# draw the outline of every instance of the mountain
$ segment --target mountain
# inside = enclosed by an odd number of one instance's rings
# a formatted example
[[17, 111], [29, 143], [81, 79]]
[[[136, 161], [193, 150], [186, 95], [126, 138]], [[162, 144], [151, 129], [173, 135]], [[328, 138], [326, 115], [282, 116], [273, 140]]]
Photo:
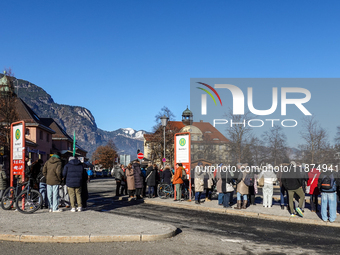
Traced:
[[[14, 81], [15, 91], [20, 98], [24, 100], [27, 105], [29, 105], [38, 116], [44, 118], [52, 118], [73, 138], [73, 131], [76, 130], [76, 140], [78, 145], [88, 151], [87, 157], [91, 159], [92, 154], [98, 146], [105, 145], [111, 139], [115, 143], [119, 153], [131, 155], [131, 159], [137, 158], [137, 149], [140, 149], [143, 153], [143, 135], [148, 132], [141, 130], [135, 130], [131, 128], [123, 128], [113, 131], [105, 131], [97, 127], [95, 119], [90, 110], [80, 106], [65, 105], [56, 103], [51, 96], [45, 90], [38, 86], [25, 80], [18, 79]], [[4, 75], [0, 74], [0, 78]]]

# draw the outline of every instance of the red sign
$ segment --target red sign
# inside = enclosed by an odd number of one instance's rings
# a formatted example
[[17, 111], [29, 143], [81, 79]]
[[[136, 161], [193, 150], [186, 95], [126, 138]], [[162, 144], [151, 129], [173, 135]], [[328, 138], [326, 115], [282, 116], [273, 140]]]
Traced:
[[142, 153], [138, 153], [137, 157], [139, 158], [137, 159], [143, 159], [144, 158], [144, 154]]

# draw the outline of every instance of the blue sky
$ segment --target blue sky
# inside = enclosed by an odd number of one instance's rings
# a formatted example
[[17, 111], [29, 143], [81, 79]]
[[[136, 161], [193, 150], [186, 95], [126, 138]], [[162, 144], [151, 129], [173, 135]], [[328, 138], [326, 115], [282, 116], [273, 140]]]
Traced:
[[[340, 3], [336, 1], [246, 1], [113, 1], [22, 1], [5, 1], [1, 7], [1, 49], [0, 68], [10, 67], [18, 78], [28, 80], [46, 90], [57, 103], [84, 106], [92, 112], [99, 128], [110, 131], [123, 127], [128, 127], [150, 131], [154, 123], [154, 117], [163, 106], [169, 107], [179, 120], [183, 111], [190, 102], [190, 78], [224, 78], [228, 77], [245, 78], [292, 78], [339, 77], [340, 41]], [[335, 127], [340, 124], [338, 109], [330, 111], [326, 101], [320, 99], [320, 106], [329, 120], [326, 124], [332, 138], [335, 133]], [[331, 93], [323, 88], [315, 88], [313, 93], [325, 99]]]

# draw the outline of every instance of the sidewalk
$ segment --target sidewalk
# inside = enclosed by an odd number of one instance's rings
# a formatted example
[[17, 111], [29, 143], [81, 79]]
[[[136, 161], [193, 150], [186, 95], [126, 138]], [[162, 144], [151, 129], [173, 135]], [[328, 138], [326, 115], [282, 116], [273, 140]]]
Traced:
[[[286, 208], [282, 210], [278, 202], [274, 202], [272, 208], [263, 208], [262, 203], [258, 203], [261, 197], [257, 196], [257, 205], [255, 206], [251, 205], [245, 209], [238, 210], [231, 208], [226, 209], [218, 205], [218, 201], [215, 199], [208, 202], [204, 202], [199, 205], [195, 204], [194, 197], [192, 202], [184, 201], [179, 202], [175, 202], [172, 198], [166, 199], [155, 198], [151, 199], [145, 199], [144, 203], [156, 205], [166, 206], [187, 209], [201, 211], [208, 211], [208, 212], [225, 214], [256, 218], [263, 219], [278, 221], [282, 221], [296, 223], [325, 226], [336, 227], [340, 227], [340, 217], [337, 217], [336, 221], [332, 223], [322, 221], [320, 213], [312, 213], [309, 208], [305, 208], [304, 213], [304, 217], [302, 218], [298, 216], [292, 217], [290, 215]], [[274, 196], [274, 201], [278, 201], [280, 199]], [[309, 199], [307, 198], [306, 206], [309, 202]], [[236, 205], [232, 206], [235, 207]]]
[[0, 209], [0, 240], [28, 242], [58, 242], [62, 243], [85, 242], [103, 242], [126, 241], [151, 241], [173, 237], [176, 233], [176, 227], [167, 224], [110, 214], [106, 214], [90, 210], [86, 211], [73, 213], [68, 210], [57, 213], [49, 213], [48, 210], [39, 210], [32, 214], [24, 214], [11, 210], [7, 211]]

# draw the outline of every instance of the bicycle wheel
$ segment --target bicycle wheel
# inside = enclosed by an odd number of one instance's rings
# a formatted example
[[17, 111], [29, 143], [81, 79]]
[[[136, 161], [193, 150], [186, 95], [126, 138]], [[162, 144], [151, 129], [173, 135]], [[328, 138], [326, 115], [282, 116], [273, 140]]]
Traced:
[[13, 206], [15, 201], [15, 188], [13, 187], [8, 187], [4, 192], [2, 197], [1, 204], [2, 209], [6, 210], [10, 210]]
[[158, 188], [157, 192], [158, 196], [162, 199], [166, 197], [166, 195], [164, 191], [164, 184], [162, 184], [158, 186]]
[[165, 184], [164, 187], [165, 198], [170, 198], [173, 193], [171, 186], [167, 184]]
[[38, 210], [41, 206], [41, 203], [43, 199], [41, 194], [37, 191], [32, 189], [32, 190], [29, 191], [25, 190], [20, 193], [16, 200], [16, 207], [20, 213], [33, 213]]

